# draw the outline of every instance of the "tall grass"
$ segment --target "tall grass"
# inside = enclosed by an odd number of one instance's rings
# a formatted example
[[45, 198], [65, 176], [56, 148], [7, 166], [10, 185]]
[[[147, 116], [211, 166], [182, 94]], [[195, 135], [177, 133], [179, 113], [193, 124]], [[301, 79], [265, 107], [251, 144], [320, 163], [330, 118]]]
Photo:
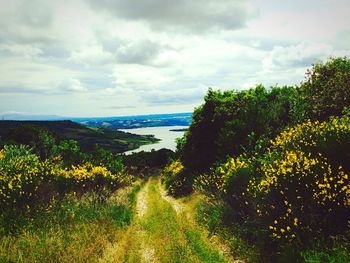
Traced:
[[[21, 219], [16, 222], [16, 225], [11, 227], [12, 222], [5, 222], [6, 218], [3, 213], [1, 216], [0, 241], [0, 262], [96, 262], [102, 255], [105, 248], [112, 242], [118, 239], [119, 230], [130, 224], [133, 214], [133, 209], [136, 194], [140, 188], [139, 184], [132, 187], [127, 187], [116, 192], [102, 202], [97, 195], [92, 192], [88, 192], [80, 197], [72, 194], [67, 196], [60, 202], [54, 202], [46, 209], [33, 214], [21, 215]], [[13, 229], [9, 233], [8, 229]]]

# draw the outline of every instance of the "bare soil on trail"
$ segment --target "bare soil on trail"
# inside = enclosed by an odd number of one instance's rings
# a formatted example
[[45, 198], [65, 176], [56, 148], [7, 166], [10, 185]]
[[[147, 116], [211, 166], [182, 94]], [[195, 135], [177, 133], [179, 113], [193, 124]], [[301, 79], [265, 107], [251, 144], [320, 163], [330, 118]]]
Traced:
[[196, 224], [194, 217], [193, 207], [189, 206], [182, 200], [178, 200], [168, 195], [163, 187], [159, 178], [151, 177], [138, 192], [134, 209], [134, 216], [130, 225], [116, 234], [121, 236], [117, 242], [110, 244], [99, 262], [142, 262], [146, 263], [153, 262], [157, 263], [162, 262], [240, 262], [243, 261], [234, 260], [230, 254], [230, 250], [215, 236], [209, 237], [207, 231]]

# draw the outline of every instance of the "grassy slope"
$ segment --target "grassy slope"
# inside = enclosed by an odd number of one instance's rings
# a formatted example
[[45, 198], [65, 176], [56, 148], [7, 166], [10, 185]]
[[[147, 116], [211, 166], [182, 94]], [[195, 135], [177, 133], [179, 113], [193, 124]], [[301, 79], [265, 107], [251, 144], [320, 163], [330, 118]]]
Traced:
[[140, 262], [234, 262], [231, 258], [218, 243], [208, 237], [207, 232], [196, 224], [192, 217], [194, 207], [189, 204], [186, 209], [182, 207], [183, 204], [165, 196], [158, 178], [154, 177], [143, 187], [139, 184], [119, 190], [110, 197], [106, 203], [97, 203], [92, 194], [88, 194], [79, 200], [73, 196], [66, 199], [62, 206], [49, 209], [49, 211], [40, 213], [36, 216], [18, 223], [16, 232], [7, 235], [3, 228], [0, 237], [0, 262]]
[[[117, 241], [123, 236], [127, 226], [132, 222], [133, 214], [133, 208], [135, 204], [135, 197], [140, 188], [139, 184], [132, 187], [125, 188], [118, 191], [111, 196], [106, 203], [97, 203], [93, 194], [88, 194], [79, 199], [73, 196], [66, 198], [61, 207], [54, 207], [45, 212], [42, 212], [33, 217], [27, 217], [17, 224], [16, 232], [12, 233], [5, 233], [4, 228], [0, 230], [0, 262], [97, 262], [111, 243]], [[7, 222], [1, 222], [3, 227]]]
[[73, 139], [78, 141], [82, 149], [88, 151], [93, 149], [95, 144], [98, 144], [116, 153], [122, 152], [138, 148], [140, 145], [154, 143], [160, 140], [150, 136], [144, 136], [103, 128], [87, 127], [71, 121], [0, 121], [0, 137], [4, 138], [9, 131], [14, 128], [23, 125], [34, 125], [44, 127], [53, 133], [59, 140], [64, 139]]

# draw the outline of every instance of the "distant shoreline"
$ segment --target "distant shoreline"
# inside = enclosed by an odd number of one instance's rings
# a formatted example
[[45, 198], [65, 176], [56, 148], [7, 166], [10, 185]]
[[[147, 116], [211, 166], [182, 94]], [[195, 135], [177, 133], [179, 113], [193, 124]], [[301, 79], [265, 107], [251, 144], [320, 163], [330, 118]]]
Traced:
[[177, 132], [184, 132], [188, 131], [188, 128], [184, 128], [182, 129], [171, 129], [168, 131]]

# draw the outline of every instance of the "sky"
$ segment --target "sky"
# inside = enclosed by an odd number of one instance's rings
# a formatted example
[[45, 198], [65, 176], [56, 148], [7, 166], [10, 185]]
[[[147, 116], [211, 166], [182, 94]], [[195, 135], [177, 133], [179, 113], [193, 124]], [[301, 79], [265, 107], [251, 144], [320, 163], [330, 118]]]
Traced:
[[74, 117], [112, 116], [159, 113], [190, 112], [201, 103], [209, 87], [222, 90], [228, 89], [243, 90], [261, 83], [267, 87], [278, 85], [296, 85], [305, 79], [305, 71], [314, 63], [325, 60], [331, 56], [350, 56], [350, 0], [214, 0], [60, 0], [0, 0], [0, 114], [18, 113], [25, 114], [56, 115]]

